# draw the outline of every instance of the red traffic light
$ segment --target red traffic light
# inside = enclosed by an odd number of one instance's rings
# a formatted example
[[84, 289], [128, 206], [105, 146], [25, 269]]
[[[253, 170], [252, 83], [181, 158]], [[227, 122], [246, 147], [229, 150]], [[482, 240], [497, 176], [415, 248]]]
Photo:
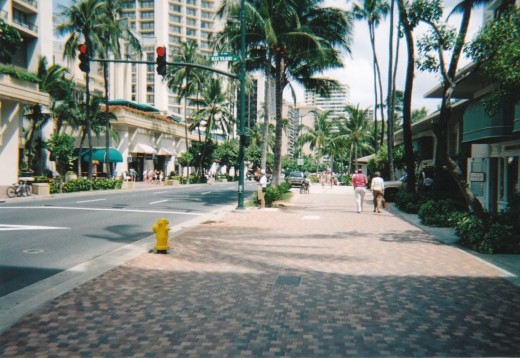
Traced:
[[87, 46], [84, 44], [80, 44], [79, 46], [78, 44], [78, 49], [80, 53], [85, 54], [87, 53]]
[[157, 47], [156, 52], [158, 56], [162, 56], [161, 57], [166, 55], [166, 47]]

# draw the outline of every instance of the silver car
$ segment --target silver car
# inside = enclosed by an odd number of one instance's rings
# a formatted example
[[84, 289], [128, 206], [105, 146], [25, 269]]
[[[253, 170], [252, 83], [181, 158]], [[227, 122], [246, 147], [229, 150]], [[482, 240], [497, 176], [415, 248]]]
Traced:
[[290, 173], [287, 179], [289, 183], [293, 186], [301, 186], [304, 180], [304, 176], [303, 172], [297, 171], [295, 171]]

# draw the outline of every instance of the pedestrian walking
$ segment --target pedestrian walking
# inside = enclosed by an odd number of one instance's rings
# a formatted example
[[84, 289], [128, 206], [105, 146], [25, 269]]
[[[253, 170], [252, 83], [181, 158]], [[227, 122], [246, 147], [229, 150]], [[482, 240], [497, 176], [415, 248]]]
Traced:
[[375, 172], [373, 177], [371, 181], [371, 186], [370, 188], [373, 194], [374, 213], [375, 212], [380, 213], [381, 206], [382, 202], [383, 199], [384, 201], [384, 181], [382, 177], [381, 176], [380, 172]]
[[258, 199], [260, 204], [260, 208], [265, 208], [265, 196], [267, 185], [267, 178], [266, 173], [264, 169], [263, 168], [260, 172], [260, 178], [258, 182], [258, 192], [257, 190], [258, 195]]
[[363, 204], [364, 198], [366, 191], [366, 186], [368, 182], [368, 181], [365, 175], [363, 174], [362, 169], [358, 169], [357, 174], [354, 174], [352, 181], [354, 187], [356, 204], [357, 208], [357, 212], [360, 213], [363, 211]]

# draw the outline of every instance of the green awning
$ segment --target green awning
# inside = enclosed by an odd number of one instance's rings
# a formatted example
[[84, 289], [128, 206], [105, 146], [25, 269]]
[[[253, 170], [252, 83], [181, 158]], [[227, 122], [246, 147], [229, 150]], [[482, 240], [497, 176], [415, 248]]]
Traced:
[[468, 143], [490, 143], [490, 142], [502, 140], [512, 135], [513, 129], [513, 125], [511, 116], [508, 116], [503, 105], [495, 113], [489, 114], [479, 100], [476, 100], [467, 107], [463, 116], [463, 124], [464, 128], [463, 133], [463, 142]]
[[[106, 154], [105, 148], [93, 148], [93, 161], [105, 162], [105, 152]], [[117, 150], [113, 148], [109, 148], [109, 161], [112, 162], [123, 162], [123, 157], [121, 153]], [[87, 162], [88, 162], [90, 157], [89, 154], [89, 149], [83, 149], [81, 157], [82, 157], [82, 161]]]

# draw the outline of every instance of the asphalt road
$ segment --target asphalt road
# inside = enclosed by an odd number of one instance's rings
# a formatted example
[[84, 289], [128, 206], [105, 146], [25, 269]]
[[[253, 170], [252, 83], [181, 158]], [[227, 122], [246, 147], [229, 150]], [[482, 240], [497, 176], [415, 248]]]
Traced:
[[[220, 209], [224, 206], [237, 205], [237, 183], [224, 183], [214, 185], [195, 185], [175, 187], [160, 187], [154, 189], [62, 195], [47, 199], [31, 200], [16, 200], [0, 203], [0, 297], [25, 287], [46, 278], [153, 234], [151, 227], [160, 217], [170, 220], [170, 226], [178, 225], [197, 217], [201, 217]], [[252, 183], [246, 183], [246, 198], [256, 186]]]

